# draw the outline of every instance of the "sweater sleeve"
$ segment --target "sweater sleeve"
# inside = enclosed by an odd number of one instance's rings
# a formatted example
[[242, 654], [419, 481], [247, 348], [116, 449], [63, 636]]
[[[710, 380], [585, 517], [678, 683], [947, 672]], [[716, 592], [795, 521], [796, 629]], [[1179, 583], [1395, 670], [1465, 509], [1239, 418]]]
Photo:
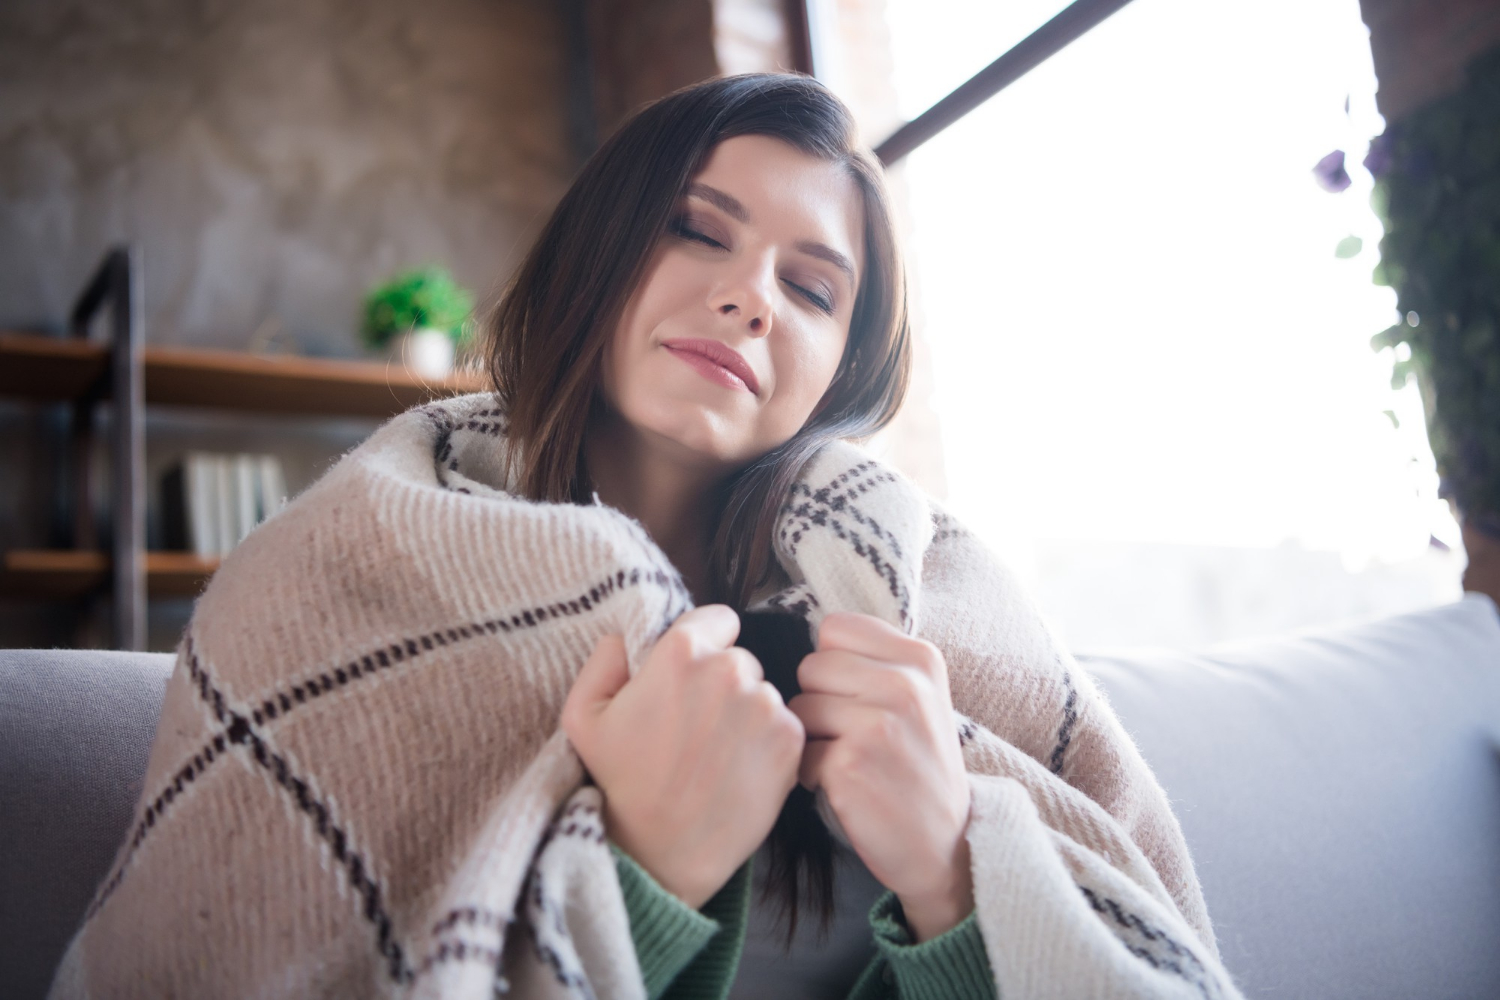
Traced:
[[689, 999], [718, 1000], [726, 996], [734, 980], [746, 932], [751, 884], [748, 860], [700, 910], [695, 910], [660, 886], [648, 872], [615, 845], [611, 844], [638, 960], [649, 1000]]
[[901, 916], [899, 903], [893, 893], [888, 892], [876, 902], [869, 915], [877, 952], [850, 993], [849, 1000], [995, 1000], [997, 993], [992, 972], [974, 913], [946, 932], [928, 941], [914, 944]]

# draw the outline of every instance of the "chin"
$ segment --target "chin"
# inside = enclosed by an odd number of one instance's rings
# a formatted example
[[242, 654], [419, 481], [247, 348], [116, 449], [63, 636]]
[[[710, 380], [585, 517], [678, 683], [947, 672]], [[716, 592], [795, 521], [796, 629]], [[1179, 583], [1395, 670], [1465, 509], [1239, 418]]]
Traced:
[[637, 426], [695, 456], [699, 456], [706, 462], [723, 466], [744, 465], [759, 455], [747, 439], [734, 415], [720, 412], [701, 405], [677, 401], [669, 405], [657, 405], [648, 419], [637, 422]]

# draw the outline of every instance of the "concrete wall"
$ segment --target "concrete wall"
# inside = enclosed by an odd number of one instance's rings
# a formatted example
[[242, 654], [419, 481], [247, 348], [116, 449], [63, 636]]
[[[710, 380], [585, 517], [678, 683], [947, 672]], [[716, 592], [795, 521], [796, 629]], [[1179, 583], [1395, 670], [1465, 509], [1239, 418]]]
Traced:
[[[404, 267], [436, 261], [481, 294], [504, 279], [570, 178], [591, 138], [568, 103], [579, 84], [569, 3], [552, 0], [322, 0], [8, 0], [0, 15], [0, 328], [60, 330], [74, 297], [108, 246], [128, 239], [144, 253], [147, 342], [245, 349], [255, 332], [278, 331], [305, 354], [355, 356], [360, 298], [371, 284]], [[148, 423], [148, 465], [154, 502], [160, 470], [187, 448], [277, 451], [288, 465], [289, 487], [298, 490], [374, 427], [372, 423], [258, 419], [157, 408]], [[56, 497], [62, 409], [0, 400], [0, 549], [58, 544]], [[68, 644], [80, 618], [65, 607], [0, 602], [0, 646]], [[170, 649], [189, 609], [184, 602], [152, 602], [151, 646]], [[82, 643], [108, 645], [100, 608], [84, 613]], [[152, 503], [150, 533], [159, 531]]]
[[132, 239], [144, 250], [149, 340], [239, 348], [266, 321], [281, 322], [309, 354], [352, 354], [360, 297], [370, 284], [405, 266], [430, 261], [446, 264], [470, 286], [485, 290], [509, 267], [537, 216], [551, 207], [577, 163], [565, 130], [566, 56], [562, 21], [547, 0], [433, 0], [419, 5], [392, 0], [201, 2], [182, 0], [42, 0], [0, 5], [0, 249], [0, 324], [55, 327], [107, 245]]
[[[406, 266], [440, 262], [483, 296], [503, 282], [586, 154], [640, 104], [716, 73], [789, 69], [793, 44], [784, 0], [373, 0], [7, 0], [0, 16], [0, 329], [61, 330], [73, 299], [109, 245], [130, 240], [144, 256], [147, 342], [242, 349], [270, 336], [308, 355], [356, 356], [360, 299], [371, 284]], [[268, 451], [281, 455], [294, 494], [374, 428], [370, 421], [281, 420], [153, 407], [147, 423], [148, 545], [160, 545], [159, 476], [185, 450]], [[58, 499], [66, 411], [0, 399], [0, 550], [69, 544]], [[878, 139], [895, 124], [882, 0], [839, 0], [830, 32], [853, 51], [834, 87], [853, 105], [868, 138]], [[109, 645], [106, 607], [0, 602], [0, 646]], [[934, 492], [942, 493], [942, 466], [922, 353], [913, 398], [878, 448]], [[192, 607], [187, 601], [152, 601], [149, 647], [171, 649]], [[108, 482], [100, 454], [96, 482]]]

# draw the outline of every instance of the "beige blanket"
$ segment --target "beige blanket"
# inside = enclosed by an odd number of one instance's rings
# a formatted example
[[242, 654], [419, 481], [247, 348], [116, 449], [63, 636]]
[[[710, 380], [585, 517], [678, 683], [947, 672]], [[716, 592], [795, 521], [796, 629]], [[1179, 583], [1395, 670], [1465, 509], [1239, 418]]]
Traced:
[[[200, 599], [180, 647], [133, 826], [59, 970], [52, 997], [491, 997], [641, 998], [644, 994], [595, 791], [557, 725], [571, 681], [601, 635], [624, 633], [633, 670], [661, 631], [691, 603], [677, 573], [639, 525], [609, 507], [527, 503], [504, 491], [504, 417], [483, 394], [430, 405], [394, 418], [234, 551]], [[832, 610], [873, 613], [933, 642], [945, 653], [974, 795], [969, 837], [980, 928], [1002, 997], [1236, 997], [1221, 965], [1187, 849], [1160, 786], [1093, 686], [1049, 633], [1012, 578], [977, 541], [900, 477], [843, 443], [820, 452], [786, 501], [776, 551], [791, 585], [764, 601], [818, 622]]]

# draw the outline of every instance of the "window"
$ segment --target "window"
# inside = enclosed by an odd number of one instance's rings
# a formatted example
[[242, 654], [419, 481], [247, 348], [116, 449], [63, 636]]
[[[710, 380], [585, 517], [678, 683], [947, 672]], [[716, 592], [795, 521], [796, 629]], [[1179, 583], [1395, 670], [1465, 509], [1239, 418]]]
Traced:
[[[1356, 0], [1225, 5], [1186, 0], [1137, 0], [917, 151], [897, 169], [909, 193], [913, 258], [945, 457], [949, 505], [1022, 572], [1075, 647], [1128, 643], [1194, 644], [1436, 603], [1459, 595], [1458, 528], [1440, 500], [1415, 387], [1391, 391], [1388, 358], [1371, 353], [1368, 339], [1394, 321], [1395, 294], [1370, 282], [1381, 230], [1368, 206], [1369, 176], [1358, 165], [1369, 137], [1381, 131], [1367, 34]], [[1059, 8], [1058, 2], [992, 4], [946, 0], [885, 0], [900, 112], [910, 119]], [[1355, 187], [1336, 197], [1318, 189], [1310, 167], [1335, 147], [1346, 150]], [[1339, 260], [1334, 247], [1351, 234], [1362, 241], [1358, 255]]]

